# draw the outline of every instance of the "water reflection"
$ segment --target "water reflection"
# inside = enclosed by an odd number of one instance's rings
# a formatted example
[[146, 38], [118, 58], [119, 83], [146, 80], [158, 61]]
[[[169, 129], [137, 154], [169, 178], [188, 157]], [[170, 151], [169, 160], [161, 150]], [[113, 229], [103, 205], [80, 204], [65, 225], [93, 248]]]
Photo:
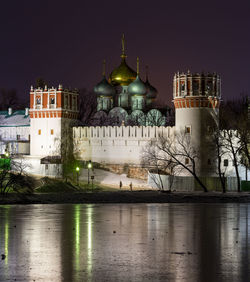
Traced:
[[165, 281], [228, 281], [246, 281], [250, 275], [250, 251], [249, 247], [250, 213], [250, 205], [244, 204], [148, 204], [130, 205], [118, 204], [116, 205], [40, 205], [18, 206], [0, 206], [0, 253], [6, 255], [6, 259], [0, 261], [0, 281], [12, 281], [16, 279], [20, 281]]
[[88, 280], [91, 280], [92, 272], [92, 208], [93, 207], [89, 206], [87, 208], [87, 221], [88, 235], [87, 239], [88, 243], [88, 249], [87, 254], [88, 252], [87, 259], [87, 266]]
[[8, 254], [9, 256], [8, 252], [9, 238], [9, 226], [8, 215], [9, 209], [5, 209], [4, 214], [5, 214], [5, 218], [4, 235], [5, 240], [4, 242], [5, 246], [4, 248], [5, 252], [4, 255], [6, 255], [5, 262], [5, 264], [8, 264]]

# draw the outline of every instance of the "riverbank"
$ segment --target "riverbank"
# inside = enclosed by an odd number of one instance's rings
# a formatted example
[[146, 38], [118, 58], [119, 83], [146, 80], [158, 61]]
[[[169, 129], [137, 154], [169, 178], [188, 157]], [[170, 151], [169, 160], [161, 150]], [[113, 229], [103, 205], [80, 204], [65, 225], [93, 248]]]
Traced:
[[202, 192], [195, 192], [185, 193], [179, 192], [167, 193], [155, 191], [101, 191], [99, 192], [64, 193], [45, 193], [37, 194], [39, 193], [31, 194], [16, 194], [12, 193], [5, 196], [0, 196], [0, 205], [27, 204], [64, 204], [68, 203], [77, 204], [104, 203], [108, 204], [111, 203], [250, 203], [250, 192], [232, 193], [232, 192], [224, 194], [217, 192], [210, 192], [206, 193]]

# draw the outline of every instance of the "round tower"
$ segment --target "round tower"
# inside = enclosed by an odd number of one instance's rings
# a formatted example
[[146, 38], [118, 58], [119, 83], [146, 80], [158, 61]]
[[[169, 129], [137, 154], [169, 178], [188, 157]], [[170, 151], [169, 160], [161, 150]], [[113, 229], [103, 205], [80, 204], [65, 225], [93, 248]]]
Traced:
[[221, 81], [219, 76], [215, 73], [211, 74], [197, 73], [192, 74], [188, 71], [187, 73], [179, 73], [175, 74], [173, 82], [173, 94], [175, 110], [175, 114], [176, 132], [178, 133], [190, 135], [192, 147], [194, 148], [198, 156], [196, 167], [198, 176], [214, 176], [216, 167], [215, 158], [215, 149], [213, 145], [211, 135], [214, 127], [218, 126], [219, 118], [219, 107], [221, 95]]

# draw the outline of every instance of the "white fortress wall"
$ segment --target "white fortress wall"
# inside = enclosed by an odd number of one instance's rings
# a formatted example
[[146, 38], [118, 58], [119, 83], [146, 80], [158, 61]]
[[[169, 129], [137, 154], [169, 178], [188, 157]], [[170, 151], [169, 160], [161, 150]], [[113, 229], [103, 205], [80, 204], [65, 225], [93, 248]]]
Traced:
[[73, 130], [74, 153], [77, 159], [86, 160], [86, 161], [90, 160], [94, 162], [110, 164], [132, 164], [139, 165], [140, 163], [141, 152], [144, 146], [146, 146], [148, 142], [155, 139], [160, 136], [169, 137], [174, 131], [174, 127], [140, 126], [107, 126], [105, 127], [74, 127]]

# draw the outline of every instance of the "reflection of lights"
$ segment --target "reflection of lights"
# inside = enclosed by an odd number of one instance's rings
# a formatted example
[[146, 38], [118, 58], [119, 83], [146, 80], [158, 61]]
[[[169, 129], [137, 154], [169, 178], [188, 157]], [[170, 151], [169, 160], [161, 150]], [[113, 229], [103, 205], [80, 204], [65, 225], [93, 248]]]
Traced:
[[79, 264], [80, 246], [80, 205], [75, 205], [75, 237], [75, 243], [76, 259], [76, 268], [78, 271], [80, 262]]
[[8, 264], [8, 249], [9, 245], [8, 247], [9, 243], [9, 229], [8, 214], [9, 209], [7, 208], [5, 211], [5, 231], [4, 235], [5, 239], [5, 253], [6, 257], [5, 260], [5, 264]]
[[92, 211], [92, 207], [90, 204], [87, 208], [87, 224], [88, 234], [88, 242], [87, 259], [87, 270], [89, 278], [90, 278], [92, 269]]
[[[79, 205], [75, 205], [74, 208], [74, 219], [75, 235], [74, 233], [75, 239], [75, 248], [74, 253], [75, 257], [74, 261], [75, 263], [75, 267], [77, 271], [80, 271], [81, 265], [81, 235], [83, 234], [83, 230], [81, 230], [81, 206]], [[86, 209], [86, 240], [87, 240], [86, 245], [87, 250], [86, 251], [86, 256], [87, 254], [86, 260], [87, 270], [88, 280], [91, 280], [92, 266], [92, 215], [93, 211], [91, 205], [88, 205]]]

